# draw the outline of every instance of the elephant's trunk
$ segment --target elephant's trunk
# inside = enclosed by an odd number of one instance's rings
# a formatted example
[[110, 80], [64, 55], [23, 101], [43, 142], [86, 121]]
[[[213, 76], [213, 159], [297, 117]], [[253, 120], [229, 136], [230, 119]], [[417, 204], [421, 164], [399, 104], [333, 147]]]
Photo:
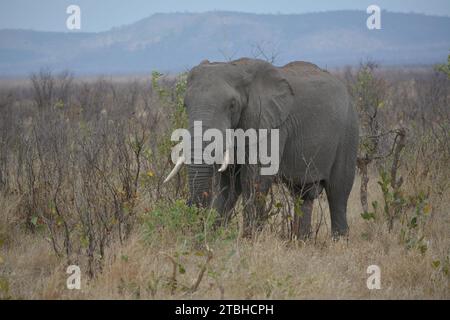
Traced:
[[[203, 155], [205, 148], [210, 142], [203, 141], [201, 134], [212, 126], [203, 126], [201, 132], [195, 131], [192, 122], [189, 130], [191, 134], [191, 155], [190, 159], [187, 159], [183, 156], [179, 158], [174, 168], [165, 181], [166, 182], [175, 176], [185, 162], [187, 163], [188, 177], [190, 196], [189, 203], [194, 205], [206, 207], [211, 205], [213, 195], [212, 192], [212, 187], [215, 171], [218, 168], [214, 165], [204, 163]], [[223, 162], [218, 171], [222, 172], [226, 170], [231, 161], [229, 150], [225, 150]], [[225, 132], [225, 129], [220, 131]]]
[[188, 179], [190, 194], [190, 203], [200, 206], [206, 207], [210, 205], [211, 201], [212, 182], [213, 170], [213, 165], [208, 165], [202, 164], [198, 165], [194, 164], [187, 165], [188, 171]]
[[[190, 130], [192, 139], [191, 144], [191, 159], [190, 163], [187, 167], [188, 171], [188, 180], [190, 195], [190, 200], [189, 202], [198, 206], [208, 207], [211, 203], [212, 193], [212, 183], [214, 172], [214, 165], [205, 164], [203, 158], [203, 152], [207, 144], [207, 143], [198, 137], [196, 137], [193, 129], [193, 125], [191, 123]], [[202, 131], [206, 130], [210, 126], [203, 126]], [[195, 164], [196, 160], [201, 160], [201, 164]], [[198, 139], [197, 144], [193, 143], [196, 138]], [[201, 141], [200, 146], [198, 143]]]

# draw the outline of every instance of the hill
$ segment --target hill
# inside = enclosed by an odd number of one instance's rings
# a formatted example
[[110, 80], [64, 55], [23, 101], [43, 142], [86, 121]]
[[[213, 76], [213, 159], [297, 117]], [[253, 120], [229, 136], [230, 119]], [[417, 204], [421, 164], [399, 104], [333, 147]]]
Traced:
[[187, 69], [204, 59], [223, 60], [247, 56], [275, 56], [277, 65], [294, 60], [304, 60], [311, 61], [323, 67], [336, 67], [348, 64], [356, 64], [365, 59], [371, 58], [384, 65], [425, 65], [445, 61], [450, 48], [448, 33], [450, 29], [450, 17], [442, 17], [413, 14], [382, 12], [382, 30], [369, 30], [366, 26], [367, 13], [362, 11], [334, 11], [316, 13], [283, 15], [270, 15], [230, 12], [184, 13], [155, 14], [132, 24], [99, 33], [67, 32], [42, 32], [23, 30], [0, 30], [0, 75], [23, 75], [45, 66], [56, 70], [69, 69], [81, 74], [147, 73], [154, 69], [175, 72]]

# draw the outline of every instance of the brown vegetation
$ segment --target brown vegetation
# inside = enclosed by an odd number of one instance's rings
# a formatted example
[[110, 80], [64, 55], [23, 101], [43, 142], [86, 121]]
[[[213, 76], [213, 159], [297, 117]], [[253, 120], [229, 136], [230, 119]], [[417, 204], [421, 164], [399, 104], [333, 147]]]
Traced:
[[[267, 208], [270, 219], [265, 229], [250, 241], [239, 238], [242, 217], [239, 206], [227, 227], [213, 229], [214, 211], [190, 208], [184, 204], [187, 193], [184, 173], [168, 185], [161, 184], [170, 169], [170, 131], [184, 125], [183, 97], [185, 81], [183, 76], [171, 80], [154, 73], [152, 79], [119, 81], [103, 78], [93, 81], [74, 79], [68, 72], [56, 76], [46, 69], [32, 76], [29, 83], [0, 87], [0, 298], [46, 298], [275, 298], [279, 299], [322, 298], [449, 298], [450, 254], [449, 182], [450, 140], [449, 79], [444, 70], [383, 70], [368, 62], [359, 68], [335, 72], [347, 84], [360, 115], [362, 136], [358, 166], [359, 170], [348, 208], [350, 235], [348, 241], [331, 242], [328, 211], [325, 199], [321, 198], [314, 207], [313, 237], [306, 242], [289, 240], [292, 217], [297, 206], [281, 187], [275, 187]], [[68, 290], [66, 268], [73, 263], [82, 269], [82, 290]], [[366, 285], [368, 266], [374, 264], [381, 267], [381, 290], [369, 290]]]

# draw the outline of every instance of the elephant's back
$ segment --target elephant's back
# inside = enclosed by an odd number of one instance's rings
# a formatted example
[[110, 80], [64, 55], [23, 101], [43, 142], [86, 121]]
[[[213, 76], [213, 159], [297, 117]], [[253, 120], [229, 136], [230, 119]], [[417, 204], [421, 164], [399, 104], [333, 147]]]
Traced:
[[290, 84], [293, 90], [297, 100], [297, 108], [301, 108], [303, 112], [310, 108], [314, 108], [316, 112], [321, 112], [317, 109], [323, 108], [323, 112], [334, 114], [339, 117], [347, 112], [349, 104], [349, 97], [347, 89], [344, 83], [334, 75], [312, 63], [301, 61], [294, 61], [280, 68], [283, 75]]
[[319, 76], [324, 74], [325, 73], [329, 73], [316, 65], [312, 63], [303, 61], [294, 61], [287, 64], [280, 68], [283, 72], [293, 75], [300, 76]]
[[323, 70], [314, 64], [308, 62], [296, 61], [279, 68], [285, 78], [291, 86], [298, 102], [297, 107], [302, 109], [307, 108], [313, 108], [317, 110], [319, 108], [324, 108], [324, 112], [340, 113], [346, 113], [348, 109], [349, 97], [347, 89], [344, 83], [339, 79], [327, 71]]
[[[314, 170], [311, 174], [314, 180], [327, 179], [333, 164], [339, 143], [344, 139], [349, 126], [353, 126], [349, 118], [350, 98], [344, 83], [336, 77], [313, 64], [304, 62], [294, 62], [280, 68], [284, 76], [291, 86], [295, 96], [295, 104], [291, 110], [289, 120], [286, 124], [289, 130], [285, 151], [285, 159], [291, 159], [281, 164], [281, 172], [291, 172], [298, 171], [298, 179], [303, 179], [306, 170]], [[315, 169], [309, 168], [307, 164], [313, 160]], [[302, 154], [297, 154], [299, 149]]]
[[[311, 89], [317, 88], [326, 89], [330, 87], [334, 87], [334, 89], [343, 89], [344, 87], [342, 82], [333, 75], [327, 71], [322, 69], [316, 65], [312, 63], [303, 61], [295, 61], [287, 64], [279, 68], [281, 72], [291, 84], [292, 87], [311, 87]], [[342, 90], [337, 90], [341, 91], [342, 94]]]

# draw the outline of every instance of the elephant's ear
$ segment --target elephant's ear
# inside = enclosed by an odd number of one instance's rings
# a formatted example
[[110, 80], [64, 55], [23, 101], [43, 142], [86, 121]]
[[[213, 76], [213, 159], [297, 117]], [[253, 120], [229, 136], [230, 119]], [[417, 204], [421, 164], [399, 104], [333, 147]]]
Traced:
[[248, 128], [263, 128], [270, 129], [279, 128], [289, 115], [293, 106], [294, 98], [294, 94], [292, 88], [287, 80], [283, 76], [279, 70], [271, 65], [265, 64], [254, 73], [248, 88], [248, 105], [243, 115], [244, 122]]

